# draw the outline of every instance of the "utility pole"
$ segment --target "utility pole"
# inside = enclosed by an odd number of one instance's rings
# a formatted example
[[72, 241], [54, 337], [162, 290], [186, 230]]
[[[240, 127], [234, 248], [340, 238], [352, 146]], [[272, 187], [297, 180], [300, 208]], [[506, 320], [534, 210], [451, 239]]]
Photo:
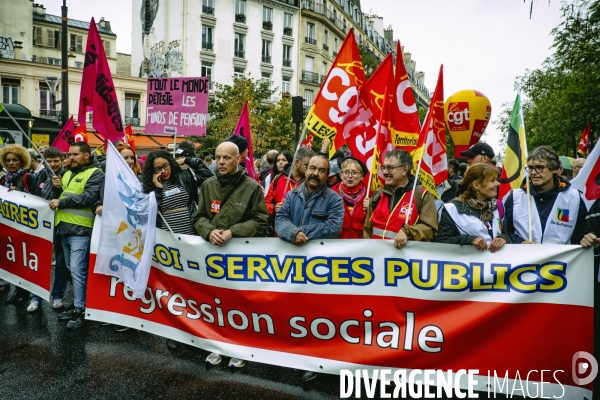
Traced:
[[63, 127], [69, 119], [69, 106], [68, 91], [69, 87], [68, 74], [68, 31], [67, 27], [68, 23], [68, 9], [66, 5], [66, 0], [63, 0], [63, 6], [61, 7], [62, 13], [62, 31], [61, 36], [62, 64], [61, 81], [62, 79], [61, 94], [61, 103], [62, 119]]

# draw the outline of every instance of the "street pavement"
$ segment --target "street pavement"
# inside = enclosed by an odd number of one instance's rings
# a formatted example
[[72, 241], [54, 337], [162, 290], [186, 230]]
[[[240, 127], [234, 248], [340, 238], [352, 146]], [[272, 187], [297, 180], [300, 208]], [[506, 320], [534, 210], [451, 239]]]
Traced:
[[[28, 302], [6, 305], [4, 301], [8, 295], [5, 291], [0, 296], [0, 399], [112, 399], [286, 399], [339, 399], [339, 376], [321, 374], [314, 380], [303, 385], [299, 376], [293, 375], [291, 369], [252, 362], [240, 371], [232, 372], [227, 368], [226, 359], [218, 366], [207, 369], [204, 364], [208, 351], [182, 345], [174, 351], [167, 350], [165, 338], [134, 330], [119, 333], [111, 326], [101, 326], [99, 322], [89, 321], [80, 329], [72, 331], [66, 329], [66, 322], [57, 320], [56, 313], [46, 301], [33, 314], [26, 311]], [[64, 304], [72, 304], [70, 283]]]

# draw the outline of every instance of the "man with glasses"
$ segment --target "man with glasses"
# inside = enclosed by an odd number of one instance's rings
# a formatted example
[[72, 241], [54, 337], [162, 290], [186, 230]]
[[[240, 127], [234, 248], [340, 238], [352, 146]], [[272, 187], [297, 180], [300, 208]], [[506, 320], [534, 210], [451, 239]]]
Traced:
[[433, 198], [422, 185], [417, 185], [414, 196], [411, 196], [414, 184], [415, 178], [411, 173], [413, 162], [411, 155], [404, 150], [396, 149], [387, 153], [382, 168], [385, 181], [385, 186], [371, 198], [368, 209], [363, 234], [363, 238], [384, 239], [393, 239], [395, 248], [401, 249], [409, 240], [422, 241], [433, 241], [437, 232], [438, 226], [437, 212]]
[[540, 146], [528, 155], [526, 170], [530, 177], [531, 209], [531, 240], [529, 240], [529, 224], [527, 191], [525, 186], [514, 190], [505, 198], [505, 222], [508, 233], [513, 243], [532, 244], [543, 244], [547, 243], [560, 244], [579, 244], [583, 237], [585, 220], [587, 209], [577, 190], [570, 187], [570, 183], [558, 177], [561, 166], [560, 158], [550, 146]]
[[[343, 199], [327, 187], [327, 178], [329, 174], [329, 163], [326, 157], [320, 154], [310, 158], [305, 175], [306, 180], [299, 186], [287, 193], [284, 203], [277, 213], [275, 220], [275, 228], [280, 238], [297, 246], [301, 246], [312, 240], [327, 239], [335, 239], [339, 237], [342, 228], [344, 215]], [[316, 373], [311, 371], [297, 371], [298, 373], [302, 372], [302, 379], [305, 382], [316, 378]]]

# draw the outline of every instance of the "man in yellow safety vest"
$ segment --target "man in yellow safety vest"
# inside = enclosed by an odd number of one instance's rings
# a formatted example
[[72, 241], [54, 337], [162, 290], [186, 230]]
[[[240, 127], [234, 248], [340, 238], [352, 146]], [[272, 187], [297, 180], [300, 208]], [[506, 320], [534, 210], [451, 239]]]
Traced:
[[101, 187], [104, 175], [88, 144], [84, 142], [76, 142], [71, 145], [70, 150], [71, 169], [65, 173], [63, 177], [56, 176], [51, 180], [54, 185], [52, 199], [49, 203], [50, 208], [56, 211], [55, 218], [55, 226], [56, 234], [60, 237], [64, 252], [65, 261], [71, 272], [73, 282], [74, 300], [73, 308], [58, 315], [59, 320], [68, 320], [67, 329], [76, 329], [84, 325], [84, 319], [90, 242], [95, 215], [92, 211], [92, 205], [99, 199]]

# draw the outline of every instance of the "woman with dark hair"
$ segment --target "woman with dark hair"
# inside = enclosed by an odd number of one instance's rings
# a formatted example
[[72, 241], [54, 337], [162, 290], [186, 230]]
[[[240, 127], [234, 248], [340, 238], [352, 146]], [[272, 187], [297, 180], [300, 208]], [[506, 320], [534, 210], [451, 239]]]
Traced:
[[[0, 150], [0, 163], [7, 173], [0, 178], [0, 184], [10, 190], [14, 190], [22, 192], [28, 192], [34, 188], [34, 174], [25, 172], [31, 165], [31, 157], [26, 148], [18, 144], [9, 144]], [[15, 290], [5, 301], [7, 304], [26, 299], [29, 295], [27, 291], [19, 286], [15, 286]], [[8, 282], [0, 279], [0, 292], [7, 290], [9, 286]]]
[[276, 162], [273, 168], [273, 172], [272, 176], [274, 177], [284, 172], [284, 166], [292, 162], [293, 158], [291, 154], [284, 150], [278, 153], [276, 158]]
[[[157, 227], [176, 233], [194, 235], [196, 234], [192, 224], [192, 220], [197, 208], [199, 189], [204, 181], [214, 175], [200, 158], [185, 157], [179, 158], [177, 162], [170, 153], [162, 150], [150, 153], [146, 160], [142, 175], [142, 185], [145, 193], [155, 192], [158, 208], [162, 216], [157, 218]], [[182, 169], [179, 164], [187, 164], [190, 168]], [[163, 218], [168, 225], [164, 224]]]
[[512, 243], [503, 225], [504, 209], [502, 203], [496, 199], [499, 185], [496, 179], [498, 172], [494, 166], [486, 164], [476, 164], [468, 168], [463, 179], [458, 185], [460, 195], [444, 205], [435, 242], [464, 245], [472, 245], [481, 251], [490, 250], [493, 254], [507, 243]]
[[367, 168], [365, 164], [357, 158], [350, 156], [343, 159], [340, 164], [341, 171], [340, 173], [342, 181], [333, 186], [332, 190], [341, 196], [344, 201], [344, 220], [339, 239], [358, 239], [363, 238], [363, 232], [366, 215], [366, 209], [368, 205], [368, 201], [365, 203], [367, 192], [367, 188], [363, 181]]

